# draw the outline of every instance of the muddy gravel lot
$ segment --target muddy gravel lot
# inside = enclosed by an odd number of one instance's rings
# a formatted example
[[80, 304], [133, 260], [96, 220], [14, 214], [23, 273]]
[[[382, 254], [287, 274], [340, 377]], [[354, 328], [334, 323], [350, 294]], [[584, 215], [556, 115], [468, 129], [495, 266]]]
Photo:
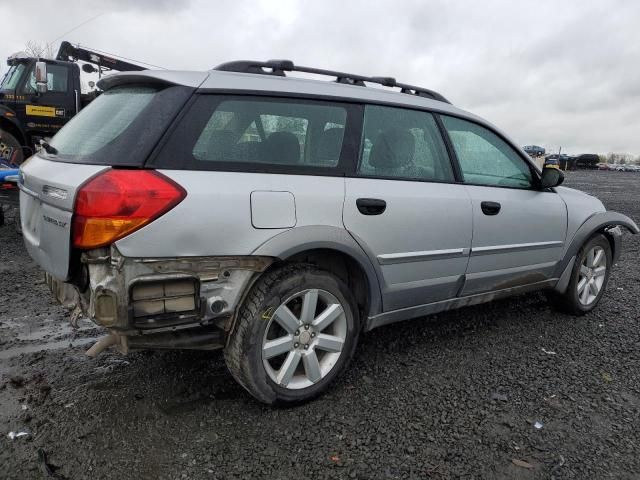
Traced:
[[[381, 328], [364, 336], [352, 366], [327, 395], [307, 405], [288, 409], [271, 409], [255, 402], [228, 374], [220, 352], [138, 352], [125, 357], [109, 351], [90, 361], [83, 352], [102, 331], [85, 320], [78, 331], [67, 325], [67, 311], [53, 303], [39, 271], [27, 255], [13, 227], [0, 227], [0, 479], [114, 479], [399, 478], [573, 478], [577, 479], [640, 478], [640, 332], [638, 328], [640, 291], [640, 236], [625, 235], [623, 252], [599, 308], [580, 319], [557, 313], [548, 306], [542, 294], [533, 294]], [[617, 172], [569, 172], [567, 184], [599, 196], [608, 207], [640, 220], [640, 174]], [[8, 433], [29, 433], [11, 440]]]

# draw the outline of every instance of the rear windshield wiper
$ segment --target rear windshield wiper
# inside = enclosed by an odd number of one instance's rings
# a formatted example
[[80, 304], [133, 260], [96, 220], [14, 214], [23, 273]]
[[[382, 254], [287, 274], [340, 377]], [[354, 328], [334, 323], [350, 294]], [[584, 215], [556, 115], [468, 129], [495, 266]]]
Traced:
[[56, 155], [58, 152], [58, 150], [45, 141], [44, 140], [40, 140], [40, 144], [43, 149], [49, 154]]

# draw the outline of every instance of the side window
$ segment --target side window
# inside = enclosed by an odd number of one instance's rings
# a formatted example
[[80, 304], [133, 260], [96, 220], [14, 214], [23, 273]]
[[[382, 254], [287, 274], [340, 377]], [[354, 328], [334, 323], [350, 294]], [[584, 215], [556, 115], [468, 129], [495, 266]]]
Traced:
[[453, 172], [444, 143], [432, 114], [424, 112], [399, 108], [368, 105], [365, 110], [361, 155], [358, 170], [359, 175], [368, 176], [395, 177], [400, 179], [417, 180], [453, 181]]
[[297, 102], [288, 100], [264, 99], [222, 99], [205, 95], [194, 107], [193, 116], [203, 122], [202, 128], [191, 120], [185, 119], [182, 124], [197, 130], [197, 137], [191, 153], [196, 162], [223, 162], [272, 164], [297, 166], [334, 167], [338, 165], [343, 141], [347, 115], [347, 109], [341, 106], [316, 102]]
[[[47, 79], [48, 91], [53, 92], [59, 92], [66, 93], [68, 84], [68, 72], [69, 70], [66, 66], [47, 64]], [[28, 80], [24, 87], [25, 93], [36, 93], [35, 70], [35, 65], [31, 71]]]
[[512, 147], [491, 131], [474, 123], [452, 117], [442, 116], [442, 120], [454, 146], [461, 168], [466, 183], [494, 186], [501, 186], [519, 188], [530, 188], [532, 184], [532, 175], [529, 166]]

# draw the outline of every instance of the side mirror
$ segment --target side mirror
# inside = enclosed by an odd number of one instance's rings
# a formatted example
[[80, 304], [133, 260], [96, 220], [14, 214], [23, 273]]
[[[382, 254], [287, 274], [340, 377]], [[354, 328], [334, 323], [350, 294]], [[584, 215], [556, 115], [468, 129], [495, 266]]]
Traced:
[[37, 61], [35, 65], [35, 73], [36, 89], [38, 93], [45, 93], [48, 91], [48, 87], [47, 66], [46, 62], [41, 61]]
[[565, 177], [563, 173], [560, 169], [556, 168], [547, 168], [543, 168], [540, 184], [541, 188], [550, 188], [558, 186], [563, 183]]

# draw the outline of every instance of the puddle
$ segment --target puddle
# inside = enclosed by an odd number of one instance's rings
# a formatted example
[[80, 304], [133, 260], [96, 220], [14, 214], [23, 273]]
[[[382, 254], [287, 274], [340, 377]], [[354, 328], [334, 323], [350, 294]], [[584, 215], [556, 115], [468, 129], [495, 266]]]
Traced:
[[0, 352], [0, 360], [5, 360], [26, 353], [33, 353], [46, 350], [52, 350], [66, 348], [71, 348], [91, 344], [95, 342], [102, 337], [98, 336], [99, 337], [92, 337], [70, 340], [64, 340], [27, 345], [7, 349]]

